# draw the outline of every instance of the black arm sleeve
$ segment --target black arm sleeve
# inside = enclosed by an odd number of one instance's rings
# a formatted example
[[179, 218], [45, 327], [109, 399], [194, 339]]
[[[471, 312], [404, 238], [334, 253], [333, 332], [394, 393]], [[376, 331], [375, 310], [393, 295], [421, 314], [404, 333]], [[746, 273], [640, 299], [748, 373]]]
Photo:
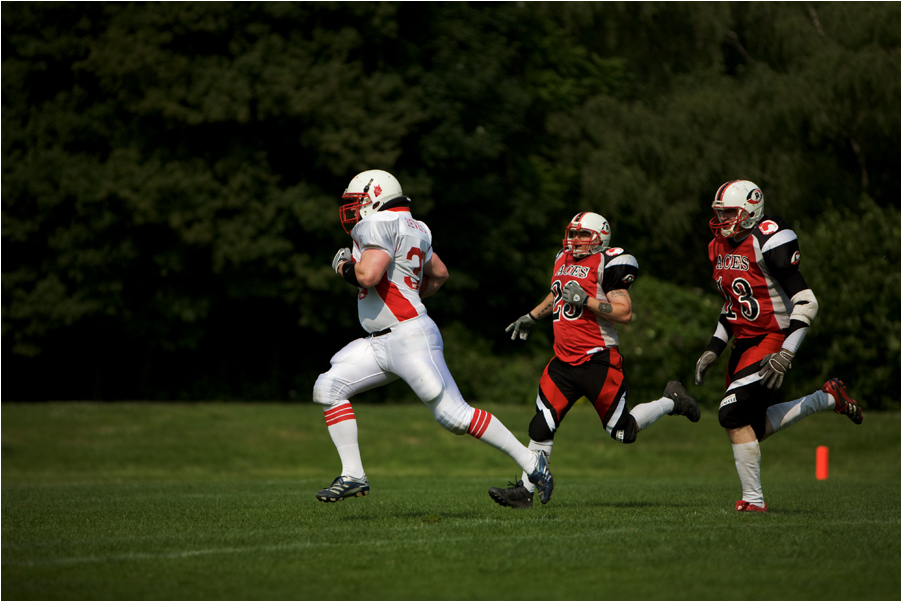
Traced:
[[355, 264], [351, 261], [346, 261], [342, 266], [342, 277], [350, 284], [356, 287], [360, 288], [360, 284], [357, 278], [356, 273], [354, 268]]

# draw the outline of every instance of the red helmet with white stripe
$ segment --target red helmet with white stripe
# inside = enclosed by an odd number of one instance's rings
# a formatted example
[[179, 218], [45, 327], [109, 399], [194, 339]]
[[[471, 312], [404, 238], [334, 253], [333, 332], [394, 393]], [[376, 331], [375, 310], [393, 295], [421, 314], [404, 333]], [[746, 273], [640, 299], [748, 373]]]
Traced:
[[340, 220], [345, 229], [349, 234], [354, 225], [362, 219], [376, 212], [388, 201], [403, 195], [400, 183], [392, 174], [381, 170], [369, 170], [356, 175], [351, 181], [341, 197], [352, 202], [340, 206]]
[[755, 183], [745, 180], [737, 180], [725, 183], [718, 190], [712, 205], [715, 215], [710, 221], [709, 225], [715, 237], [730, 237], [736, 235], [738, 229], [751, 229], [760, 221], [764, 214], [764, 195], [760, 189]]
[[611, 235], [611, 228], [607, 220], [599, 214], [590, 212], [581, 212], [572, 218], [565, 231], [565, 237], [563, 241], [563, 250], [577, 259], [602, 251], [609, 246]]

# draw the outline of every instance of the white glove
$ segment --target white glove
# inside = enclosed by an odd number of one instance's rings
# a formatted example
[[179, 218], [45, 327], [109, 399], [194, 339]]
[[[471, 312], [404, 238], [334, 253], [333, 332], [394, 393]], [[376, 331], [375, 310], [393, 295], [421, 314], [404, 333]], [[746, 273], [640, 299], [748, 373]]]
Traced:
[[586, 304], [588, 299], [588, 295], [580, 286], [576, 281], [569, 281], [563, 288], [562, 297], [563, 301], [576, 307], [580, 307]]
[[696, 385], [701, 385], [704, 381], [704, 377], [706, 372], [710, 366], [719, 356], [712, 351], [706, 350], [702, 355], [697, 362], [695, 372], [695, 379], [694, 381]]
[[351, 252], [349, 248], [341, 248], [336, 254], [332, 261], [332, 269], [340, 275], [339, 269], [339, 265], [343, 262], [352, 260]]
[[791, 366], [791, 361], [794, 357], [793, 353], [784, 349], [776, 353], [770, 354], [763, 359], [759, 364], [763, 368], [759, 371], [758, 375], [763, 377], [763, 382], [768, 389], [779, 389], [783, 381], [785, 374]]
[[515, 340], [518, 335], [521, 340], [526, 340], [528, 336], [530, 329], [536, 324], [536, 320], [531, 317], [530, 313], [528, 313], [521, 317], [515, 322], [511, 324], [506, 328], [506, 332], [512, 332], [511, 340]]

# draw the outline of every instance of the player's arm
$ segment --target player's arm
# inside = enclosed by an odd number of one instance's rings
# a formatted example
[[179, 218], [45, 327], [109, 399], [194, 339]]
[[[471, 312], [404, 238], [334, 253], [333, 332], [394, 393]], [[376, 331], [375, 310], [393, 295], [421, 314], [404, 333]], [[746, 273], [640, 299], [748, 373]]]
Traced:
[[528, 336], [530, 329], [535, 325], [537, 321], [551, 314], [553, 310], [554, 302], [553, 294], [550, 291], [547, 296], [535, 307], [506, 328], [506, 332], [511, 333], [511, 340], [515, 340], [518, 336], [521, 340], [526, 340]]
[[774, 249], [765, 251], [764, 258], [784, 291], [790, 298], [793, 305], [789, 326], [784, 331], [785, 337], [780, 351], [765, 357], [760, 363], [761, 368], [759, 375], [767, 388], [780, 388], [785, 374], [791, 366], [795, 355], [818, 312], [818, 302], [813, 292], [808, 286], [798, 268], [800, 254], [796, 237], [790, 229], [791, 238], [783, 244], [777, 245]]
[[577, 307], [586, 306], [596, 315], [611, 322], [624, 323], [629, 323], [632, 317], [631, 300], [629, 293], [626, 289], [618, 288], [606, 292], [607, 301], [602, 301], [588, 295], [576, 281], [571, 281], [564, 285], [561, 298], [564, 302]]
[[376, 285], [382, 278], [391, 263], [392, 257], [386, 251], [376, 248], [369, 248], [362, 251], [360, 261], [356, 262], [351, 261], [349, 252], [345, 257], [342, 253], [348, 249], [340, 250], [333, 261], [333, 268], [347, 281], [351, 284], [363, 288], [369, 288]]
[[446, 266], [436, 253], [433, 252], [430, 259], [426, 263], [423, 269], [424, 275], [420, 283], [420, 297], [425, 298], [435, 293], [448, 279], [450, 275]]
[[614, 289], [616, 290], [606, 292], [607, 302], [601, 301], [595, 298], [589, 297], [585, 305], [597, 316], [610, 322], [626, 324], [631, 323], [632, 313], [631, 298], [629, 292], [625, 289]]
[[726, 349], [728, 342], [732, 335], [732, 326], [727, 319], [726, 315], [723, 311], [720, 315], [716, 329], [705, 350], [697, 361], [694, 381], [697, 386], [703, 383], [705, 374], [710, 366], [721, 354]]
[[552, 313], [554, 304], [553, 299], [553, 295], [550, 291], [547, 296], [535, 307], [527, 313], [536, 321], [544, 318]]
[[813, 291], [808, 287], [800, 272], [796, 269], [786, 274], [777, 274], [777, 280], [791, 300], [793, 307], [788, 328], [784, 331], [786, 335], [782, 348], [795, 354], [803, 341], [818, 312], [819, 306]]

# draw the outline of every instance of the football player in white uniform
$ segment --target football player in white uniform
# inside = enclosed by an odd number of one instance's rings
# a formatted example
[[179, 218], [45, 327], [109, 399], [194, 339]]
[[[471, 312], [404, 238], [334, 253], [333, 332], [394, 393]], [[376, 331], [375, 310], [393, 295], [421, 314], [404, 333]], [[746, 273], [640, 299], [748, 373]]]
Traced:
[[713, 278], [725, 301], [715, 333], [697, 363], [694, 383], [702, 384], [706, 371], [725, 349], [730, 338], [734, 338], [726, 381], [727, 388], [720, 406], [718, 416], [730, 439], [744, 498], [736, 502], [736, 511], [767, 512], [760, 481], [760, 441], [815, 412], [830, 410], [846, 415], [856, 424], [862, 424], [862, 414], [858, 405], [849, 395], [843, 382], [836, 378], [829, 379], [820, 390], [795, 401], [773, 404], [772, 391], [779, 388], [818, 310], [817, 300], [799, 271], [800, 253], [797, 236], [778, 216], [764, 216], [764, 195], [756, 184], [745, 179], [724, 183], [717, 192], [712, 206], [715, 214], [709, 224], [715, 238], [709, 243], [709, 256], [713, 269]]
[[333, 269], [357, 289], [359, 322], [368, 335], [350, 343], [332, 357], [330, 370], [320, 375], [314, 385], [313, 400], [323, 406], [326, 424], [342, 463], [341, 473], [330, 486], [318, 492], [316, 498], [324, 502], [336, 502], [347, 498], [368, 495], [370, 488], [359, 452], [357, 422], [350, 400], [355, 394], [387, 384], [399, 378], [405, 381], [428, 408], [441, 426], [455, 434], [468, 434], [508, 454], [520, 467], [539, 491], [542, 503], [547, 503], [555, 488], [545, 453], [531, 451], [521, 444], [499, 420], [489, 413], [472, 407], [463, 399], [445, 363], [442, 337], [436, 325], [428, 315], [422, 300], [436, 292], [450, 276], [446, 267], [434, 250], [430, 228], [410, 214], [411, 200], [403, 195], [398, 179], [385, 171], [369, 170], [354, 176], [343, 195], [347, 203], [340, 208], [341, 222], [353, 239], [353, 248], [340, 248], [332, 262]]

